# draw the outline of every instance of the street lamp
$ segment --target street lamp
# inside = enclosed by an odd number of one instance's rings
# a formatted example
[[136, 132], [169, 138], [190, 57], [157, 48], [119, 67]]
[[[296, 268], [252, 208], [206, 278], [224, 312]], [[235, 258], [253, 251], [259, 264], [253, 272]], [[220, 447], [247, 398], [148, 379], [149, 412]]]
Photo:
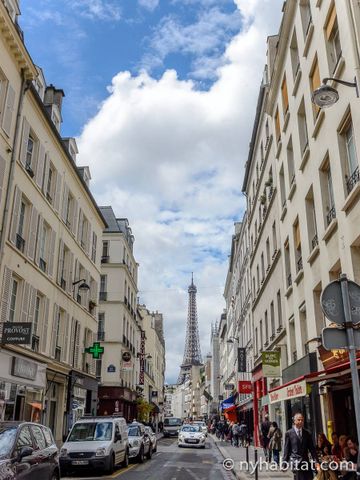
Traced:
[[239, 338], [237, 337], [229, 337], [226, 343], [231, 344], [235, 343], [233, 342], [239, 343]]
[[[75, 285], [80, 284], [78, 288], [79, 291], [86, 291], [90, 290], [90, 286], [86, 283], [86, 279], [80, 279], [72, 283], [73, 287], [75, 287]], [[82, 282], [84, 283], [79, 283]]]
[[359, 99], [359, 94], [357, 82], [356, 77], [354, 77], [354, 82], [349, 82], [345, 81], [335, 78], [330, 77], [323, 79], [323, 84], [312, 93], [312, 102], [316, 105], [321, 108], [327, 108], [333, 105], [337, 102], [339, 98], [339, 94], [337, 90], [326, 83], [331, 80], [346, 86], [350, 87], [354, 87], [356, 90], [356, 95]]

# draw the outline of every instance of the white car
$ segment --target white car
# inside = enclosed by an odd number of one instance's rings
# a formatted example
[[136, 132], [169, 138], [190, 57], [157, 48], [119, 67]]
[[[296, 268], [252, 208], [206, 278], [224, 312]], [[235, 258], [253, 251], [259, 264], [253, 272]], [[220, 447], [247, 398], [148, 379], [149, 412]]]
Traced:
[[152, 450], [154, 453], [157, 452], [157, 439], [156, 435], [150, 426], [145, 426], [145, 432], [149, 435], [151, 442], [152, 446]]
[[71, 472], [89, 469], [99, 470], [110, 475], [114, 470], [115, 465], [121, 464], [123, 467], [127, 467], [129, 460], [129, 448], [127, 426], [125, 419], [121, 417], [98, 416], [96, 417], [83, 417], [74, 424], [67, 438], [60, 451], [60, 463], [61, 477], [66, 476]]
[[208, 432], [208, 429], [206, 423], [203, 421], [193, 421], [192, 424], [194, 425], [198, 425], [200, 426], [203, 433], [207, 436]]
[[206, 436], [202, 431], [200, 425], [186, 424], [180, 429], [178, 436], [178, 446], [181, 447], [191, 446], [201, 448], [205, 448]]

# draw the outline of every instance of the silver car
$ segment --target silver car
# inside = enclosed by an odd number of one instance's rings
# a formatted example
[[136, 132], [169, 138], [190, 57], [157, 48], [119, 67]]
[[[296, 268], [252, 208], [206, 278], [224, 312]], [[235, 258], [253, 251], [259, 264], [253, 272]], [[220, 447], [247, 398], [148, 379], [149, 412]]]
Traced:
[[134, 459], [139, 463], [143, 463], [145, 456], [150, 460], [152, 456], [152, 446], [150, 437], [145, 431], [145, 426], [141, 423], [137, 422], [133, 422], [128, 425], [129, 454], [129, 458]]
[[152, 451], [155, 453], [157, 450], [157, 439], [156, 435], [150, 426], [145, 426], [145, 431], [149, 436], [151, 441], [152, 447]]

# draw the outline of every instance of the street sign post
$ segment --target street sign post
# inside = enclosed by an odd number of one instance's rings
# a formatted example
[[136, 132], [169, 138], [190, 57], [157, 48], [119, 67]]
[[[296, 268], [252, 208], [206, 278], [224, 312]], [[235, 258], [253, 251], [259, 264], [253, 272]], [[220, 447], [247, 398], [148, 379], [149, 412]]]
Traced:
[[[339, 326], [339, 328], [324, 328], [322, 334], [325, 348], [329, 349], [338, 348], [344, 348], [348, 350], [353, 388], [353, 392], [357, 433], [358, 440], [360, 437], [360, 393], [359, 376], [357, 367], [356, 350], [360, 348], [360, 334], [359, 330], [354, 330], [354, 326], [359, 324], [360, 320], [360, 286], [354, 282], [348, 281], [346, 274], [342, 274], [339, 280], [331, 283], [325, 288], [321, 296], [321, 304], [324, 315]], [[357, 477], [360, 478], [360, 452], [359, 450], [357, 465]], [[335, 334], [328, 331], [335, 330]], [[346, 336], [346, 343], [345, 340], [344, 331]]]

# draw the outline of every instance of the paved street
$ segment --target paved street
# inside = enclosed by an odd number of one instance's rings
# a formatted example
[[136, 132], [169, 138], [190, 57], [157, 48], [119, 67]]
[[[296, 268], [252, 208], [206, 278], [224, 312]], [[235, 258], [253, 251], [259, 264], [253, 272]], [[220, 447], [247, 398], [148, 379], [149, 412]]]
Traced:
[[99, 476], [93, 475], [70, 477], [79, 480], [93, 480], [99, 478], [103, 480], [120, 478], [124, 480], [229, 480], [234, 478], [232, 473], [225, 471], [222, 464], [223, 458], [211, 439], [207, 442], [206, 449], [184, 448], [180, 449], [177, 445], [176, 439], [161, 439], [158, 444], [158, 451], [151, 460], [146, 460], [142, 465], [130, 464], [127, 469], [119, 469], [110, 476]]

